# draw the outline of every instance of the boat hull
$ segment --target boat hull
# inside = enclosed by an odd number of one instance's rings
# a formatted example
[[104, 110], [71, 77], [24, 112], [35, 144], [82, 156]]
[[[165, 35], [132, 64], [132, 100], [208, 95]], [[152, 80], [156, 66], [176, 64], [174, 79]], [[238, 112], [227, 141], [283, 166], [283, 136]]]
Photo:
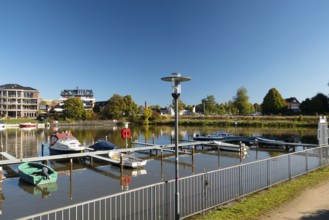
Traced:
[[57, 181], [57, 172], [50, 167], [46, 165], [40, 163], [34, 162], [25, 162], [27, 163], [23, 163], [18, 167], [20, 179], [32, 185], [40, 185], [44, 184], [53, 183]]
[[124, 167], [133, 168], [142, 168], [146, 166], [147, 160], [143, 160], [138, 158], [131, 155], [120, 153], [112, 151], [109, 151], [109, 158], [115, 161], [117, 165], [120, 165], [121, 161], [121, 156], [122, 158], [123, 165]]

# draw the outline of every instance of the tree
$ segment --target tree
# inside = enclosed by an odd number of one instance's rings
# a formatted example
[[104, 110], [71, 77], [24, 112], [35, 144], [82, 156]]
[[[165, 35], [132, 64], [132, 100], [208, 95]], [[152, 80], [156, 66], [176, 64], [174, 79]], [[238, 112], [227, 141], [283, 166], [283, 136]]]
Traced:
[[233, 96], [234, 104], [238, 110], [240, 115], [246, 115], [250, 113], [250, 107], [249, 98], [247, 94], [247, 89], [243, 87], [240, 87], [237, 91], [236, 95], [234, 98]]
[[263, 100], [263, 103], [261, 104], [262, 110], [264, 114], [280, 114], [285, 111], [286, 107], [286, 103], [279, 92], [275, 88], [271, 88], [266, 95]]
[[74, 120], [82, 120], [84, 115], [84, 109], [83, 102], [78, 98], [68, 98], [68, 99], [64, 101], [64, 117], [67, 118]]
[[108, 101], [105, 106], [101, 111], [103, 118], [108, 119], [121, 119], [123, 118], [134, 119], [138, 112], [138, 105], [133, 101], [131, 96], [130, 95], [124, 96], [124, 97], [118, 94], [114, 94]]
[[329, 100], [327, 96], [322, 93], [318, 93], [318, 94], [310, 99], [307, 99], [301, 103], [300, 107], [303, 114], [310, 114], [308, 115], [317, 114], [324, 114], [329, 112]]
[[202, 99], [201, 103], [202, 107], [202, 111], [205, 115], [212, 114], [216, 114], [218, 113], [217, 102], [216, 103], [215, 98], [213, 95], [209, 95], [204, 99]]

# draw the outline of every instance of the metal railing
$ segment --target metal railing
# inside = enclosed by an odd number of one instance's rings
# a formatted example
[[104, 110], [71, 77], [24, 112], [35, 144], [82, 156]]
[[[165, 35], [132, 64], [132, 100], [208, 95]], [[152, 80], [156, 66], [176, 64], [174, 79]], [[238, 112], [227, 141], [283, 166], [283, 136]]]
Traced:
[[[185, 218], [225, 204], [247, 195], [267, 188], [279, 183], [301, 175], [329, 164], [329, 146], [324, 146], [311, 149], [280, 156], [248, 163], [204, 173], [182, 178], [179, 181], [181, 218]], [[30, 216], [24, 217], [24, 219], [54, 219], [58, 220], [65, 219], [138, 219], [144, 220], [151, 219], [174, 219], [175, 215], [175, 180], [168, 181], [139, 188], [66, 207]]]

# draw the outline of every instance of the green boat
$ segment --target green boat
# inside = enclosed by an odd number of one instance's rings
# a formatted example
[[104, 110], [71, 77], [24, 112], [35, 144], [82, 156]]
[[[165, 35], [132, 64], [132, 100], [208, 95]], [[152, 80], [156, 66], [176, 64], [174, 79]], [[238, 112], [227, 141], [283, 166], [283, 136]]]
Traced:
[[57, 172], [50, 167], [44, 164], [35, 162], [25, 162], [18, 166], [19, 174], [20, 178], [24, 181], [32, 185], [39, 185], [44, 184], [53, 183], [57, 181]]

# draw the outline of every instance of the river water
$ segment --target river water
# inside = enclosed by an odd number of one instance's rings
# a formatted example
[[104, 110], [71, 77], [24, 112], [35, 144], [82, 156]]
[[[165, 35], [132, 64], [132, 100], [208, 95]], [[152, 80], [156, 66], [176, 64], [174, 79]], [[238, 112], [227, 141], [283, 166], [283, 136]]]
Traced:
[[[154, 153], [151, 156], [148, 152], [143, 154], [139, 152], [135, 155], [149, 160], [144, 169], [134, 170], [126, 169], [121, 173], [119, 167], [100, 161], [92, 161], [81, 159], [74, 159], [72, 177], [69, 171], [69, 160], [55, 161], [49, 161], [50, 165], [58, 171], [59, 177], [57, 183], [43, 187], [30, 186], [19, 180], [17, 173], [17, 165], [3, 166], [5, 178], [2, 183], [2, 190], [0, 196], [0, 219], [13, 219], [97, 198], [151, 184], [163, 181], [174, 179], [175, 161], [174, 155], [166, 155], [163, 161]], [[61, 128], [55, 129], [59, 132], [70, 130], [84, 145], [89, 146], [99, 139], [108, 139], [120, 148], [132, 147], [131, 142], [135, 141], [147, 143], [164, 144], [170, 144], [174, 135], [174, 128], [166, 126], [151, 126], [149, 127], [137, 127], [131, 128], [132, 138], [127, 141], [121, 138], [121, 127], [97, 128], [91, 127]], [[240, 157], [239, 153], [211, 150], [203, 150], [198, 148], [193, 161], [191, 155], [180, 155], [179, 160], [179, 176], [182, 177], [227, 167], [242, 163], [246, 163], [288, 153], [281, 150], [263, 150], [250, 149], [247, 155]], [[1, 151], [6, 152], [17, 158], [37, 157], [42, 155], [49, 155], [48, 147], [49, 137], [56, 130], [52, 129], [36, 129], [32, 130], [8, 129], [0, 132], [0, 141]], [[190, 140], [197, 134], [210, 134], [220, 130], [243, 136], [264, 136], [270, 138], [282, 140], [293, 139], [298, 142], [316, 144], [316, 129], [241, 128], [237, 127], [230, 128], [208, 127], [185, 127], [179, 126], [179, 140], [183, 141]], [[296, 151], [303, 149], [297, 146]]]

